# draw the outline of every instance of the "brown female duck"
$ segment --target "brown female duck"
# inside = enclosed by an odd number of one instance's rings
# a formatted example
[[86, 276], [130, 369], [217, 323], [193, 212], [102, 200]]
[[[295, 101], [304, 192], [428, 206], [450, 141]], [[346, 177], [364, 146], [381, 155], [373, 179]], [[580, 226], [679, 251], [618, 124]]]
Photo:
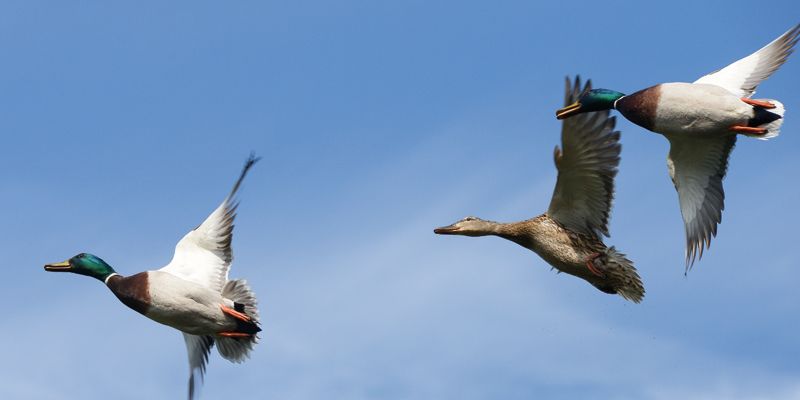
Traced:
[[[435, 229], [433, 233], [447, 235], [481, 236], [494, 235], [510, 240], [535, 252], [557, 270], [584, 279], [605, 293], [616, 294], [636, 303], [640, 302], [644, 295], [643, 285], [631, 261], [612, 247], [607, 247], [602, 240], [602, 235], [610, 236], [607, 228], [614, 187], [614, 179], [620, 159], [619, 132], [614, 131], [615, 118], [609, 116], [609, 111], [582, 114], [565, 121], [562, 126], [562, 150], [555, 148], [555, 163], [558, 170], [558, 177], [554, 193], [548, 210], [545, 214], [521, 222], [503, 223], [488, 221], [475, 217], [467, 217], [451, 225]], [[589, 81], [582, 90], [578, 77], [573, 85], [567, 80], [565, 104], [571, 104], [592, 88]]]

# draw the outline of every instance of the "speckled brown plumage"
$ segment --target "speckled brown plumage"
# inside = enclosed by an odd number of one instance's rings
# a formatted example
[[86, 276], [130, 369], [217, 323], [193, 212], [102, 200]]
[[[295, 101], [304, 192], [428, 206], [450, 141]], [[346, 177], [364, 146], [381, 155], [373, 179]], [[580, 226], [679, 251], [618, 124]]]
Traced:
[[[645, 294], [642, 283], [631, 261], [612, 247], [606, 247], [601, 238], [609, 235], [608, 224], [614, 189], [614, 180], [620, 160], [619, 132], [614, 130], [616, 120], [606, 111], [579, 114], [562, 123], [561, 149], [556, 148], [555, 158], [558, 176], [551, 202], [546, 213], [528, 220], [511, 223], [499, 223], [474, 217], [467, 217], [450, 225], [434, 229], [434, 233], [445, 235], [458, 235], [475, 237], [493, 235], [507, 239], [533, 251], [558, 271], [584, 279], [605, 293], [618, 294], [631, 301], [640, 302]], [[565, 89], [565, 105], [572, 104], [583, 94], [591, 89], [591, 83], [581, 86], [580, 81], [577, 77], [573, 85], [567, 78]]]
[[[625, 298], [638, 303], [644, 297], [644, 290], [641, 280], [631, 262], [612, 247], [607, 247], [598, 237], [575, 232], [567, 229], [557, 221], [544, 214], [528, 220], [505, 224], [497, 224], [496, 235], [509, 240], [533, 251], [559, 271], [584, 279], [603, 292], [614, 294], [619, 294]], [[586, 266], [586, 260], [595, 253], [601, 254], [594, 262], [595, 266], [604, 273], [603, 277], [595, 276]]]

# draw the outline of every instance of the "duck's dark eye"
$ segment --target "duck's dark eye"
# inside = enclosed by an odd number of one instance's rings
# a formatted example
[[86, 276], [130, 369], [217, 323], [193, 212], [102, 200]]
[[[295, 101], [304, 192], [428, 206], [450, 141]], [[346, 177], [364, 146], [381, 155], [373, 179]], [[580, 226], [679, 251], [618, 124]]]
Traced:
[[85, 255], [85, 253], [81, 253], [77, 255], [77, 258], [85, 258], [86, 253]]

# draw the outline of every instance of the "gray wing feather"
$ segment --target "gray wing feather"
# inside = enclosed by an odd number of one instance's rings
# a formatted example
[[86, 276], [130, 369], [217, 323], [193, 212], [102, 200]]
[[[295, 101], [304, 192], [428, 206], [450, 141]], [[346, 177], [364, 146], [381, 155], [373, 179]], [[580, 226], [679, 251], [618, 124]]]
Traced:
[[203, 380], [210, 351], [214, 344], [214, 340], [212, 336], [202, 336], [183, 333], [186, 345], [190, 369], [190, 375], [188, 385], [188, 399], [193, 400], [196, 390], [195, 377], [199, 376], [201, 383]]
[[[602, 235], [609, 236], [608, 223], [614, 190], [614, 180], [620, 160], [621, 145], [619, 143], [620, 132], [614, 131], [615, 118], [609, 116], [610, 110], [584, 113], [562, 120], [562, 138], [563, 151], [556, 146], [555, 153], [555, 163], [558, 170], [558, 177], [554, 192], [547, 214], [570, 230], [598, 237]], [[570, 84], [569, 77], [566, 81], [565, 105], [569, 105], [578, 99], [582, 94], [591, 89], [591, 81], [587, 81], [584, 88], [580, 88], [580, 78], [576, 77], [574, 86]]]
[[717, 225], [721, 222], [722, 212], [724, 208], [724, 192], [722, 181], [726, 174], [729, 156], [736, 142], [736, 135], [731, 136], [694, 138], [668, 136], [671, 146], [667, 162], [670, 174], [678, 194], [681, 212], [684, 221], [686, 234], [686, 266], [687, 270], [692, 266], [696, 258], [702, 258], [704, 249], [709, 248], [712, 237], [717, 234]]

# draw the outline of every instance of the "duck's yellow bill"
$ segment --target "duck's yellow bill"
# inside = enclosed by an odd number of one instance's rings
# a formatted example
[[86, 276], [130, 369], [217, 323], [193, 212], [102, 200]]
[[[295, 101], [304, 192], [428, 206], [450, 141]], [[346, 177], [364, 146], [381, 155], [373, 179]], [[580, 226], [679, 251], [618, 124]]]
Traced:
[[576, 102], [572, 104], [560, 109], [556, 111], [556, 117], [560, 120], [568, 117], [575, 114], [580, 110], [581, 106], [580, 102]]
[[68, 271], [72, 268], [71, 267], [69, 260], [61, 262], [50, 264], [45, 265], [44, 268], [46, 271]]

